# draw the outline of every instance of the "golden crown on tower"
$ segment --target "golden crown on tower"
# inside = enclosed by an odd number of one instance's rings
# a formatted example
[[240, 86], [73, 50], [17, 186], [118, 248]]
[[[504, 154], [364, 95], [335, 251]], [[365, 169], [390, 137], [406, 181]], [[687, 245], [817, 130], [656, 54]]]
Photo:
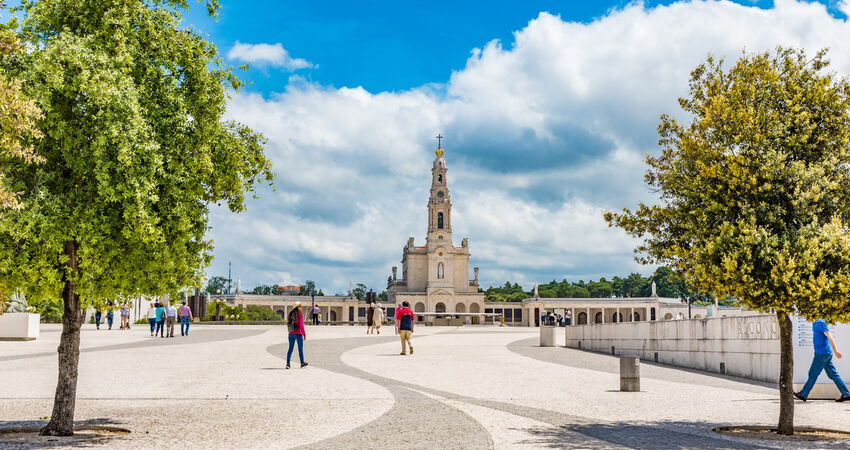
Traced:
[[441, 139], [444, 137], [440, 134], [439, 133], [436, 137], [438, 140], [438, 148], [435, 152], [436, 156], [438, 157], [442, 157], [444, 153], [443, 149], [441, 147]]

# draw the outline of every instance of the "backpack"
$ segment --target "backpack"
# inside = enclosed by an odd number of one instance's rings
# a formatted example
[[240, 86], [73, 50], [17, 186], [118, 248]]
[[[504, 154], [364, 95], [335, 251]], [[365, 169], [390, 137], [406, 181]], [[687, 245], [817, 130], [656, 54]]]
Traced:
[[295, 314], [290, 314], [288, 317], [287, 323], [288, 331], [289, 333], [293, 333], [298, 331], [297, 322], [297, 318], [298, 314], [297, 313]]

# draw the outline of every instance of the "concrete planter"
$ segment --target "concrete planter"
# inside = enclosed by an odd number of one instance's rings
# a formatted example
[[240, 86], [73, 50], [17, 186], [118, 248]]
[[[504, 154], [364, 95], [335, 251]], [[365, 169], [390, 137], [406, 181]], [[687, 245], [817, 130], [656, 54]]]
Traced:
[[40, 315], [27, 313], [5, 313], [0, 316], [0, 340], [36, 340], [39, 336], [39, 327]]
[[540, 347], [555, 347], [556, 336], [556, 332], [559, 328], [555, 326], [543, 325], [539, 327], [540, 335]]

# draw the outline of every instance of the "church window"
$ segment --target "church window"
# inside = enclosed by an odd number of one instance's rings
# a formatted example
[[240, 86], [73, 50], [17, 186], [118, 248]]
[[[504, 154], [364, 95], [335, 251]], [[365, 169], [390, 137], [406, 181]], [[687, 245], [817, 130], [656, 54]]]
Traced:
[[443, 179], [442, 174], [438, 174], [438, 183], [442, 183], [443, 181]]
[[437, 268], [437, 278], [439, 279], [443, 279], [444, 277], [444, 266], [442, 262], [439, 262]]
[[437, 228], [439, 229], [443, 229], [444, 227], [444, 216], [442, 212], [439, 212], [437, 216]]

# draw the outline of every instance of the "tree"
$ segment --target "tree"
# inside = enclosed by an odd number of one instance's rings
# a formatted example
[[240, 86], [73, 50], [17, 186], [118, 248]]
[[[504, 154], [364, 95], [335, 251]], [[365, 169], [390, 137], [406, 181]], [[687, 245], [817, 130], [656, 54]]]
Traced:
[[[210, 203], [224, 202], [234, 213], [245, 209], [245, 196], [257, 183], [272, 180], [271, 165], [263, 153], [264, 138], [243, 125], [223, 121], [227, 85], [238, 89], [239, 81], [217, 56], [217, 49], [190, 28], [180, 28], [180, 13], [187, 5], [181, 0], [145, 2], [138, 0], [47, 0], [21, 3], [16, 31], [27, 52], [20, 52], [16, 58], [0, 60], [4, 74], [21, 81], [21, 90], [44, 114], [36, 123], [43, 138], [30, 142], [39, 164], [4, 157], [1, 168], [7, 186], [13, 186], [20, 208], [2, 210], [0, 224], [0, 285], [20, 287], [28, 296], [40, 293], [63, 298], [63, 327], [58, 350], [58, 379], [51, 418], [42, 435], [72, 435], [79, 356], [80, 327], [86, 306], [118, 296], [161, 295], [189, 286], [200, 286], [203, 270], [212, 261], [212, 242], [206, 239]], [[211, 0], [208, 8], [214, 15], [218, 3]]]
[[[9, 172], [17, 164], [43, 163], [43, 158], [34, 151], [32, 140], [40, 138], [42, 134], [37, 127], [37, 121], [43, 117], [35, 101], [26, 98], [22, 90], [21, 79], [9, 76], [15, 71], [9, 69], [20, 64], [24, 56], [20, 41], [13, 31], [17, 25], [14, 20], [7, 24], [0, 24], [0, 106], [0, 167], [0, 208], [20, 208], [16, 185], [11, 183], [14, 179]], [[5, 2], [0, 0], [0, 10], [4, 9]]]
[[711, 56], [691, 73], [689, 97], [678, 101], [691, 120], [683, 124], [664, 114], [659, 125], [661, 155], [648, 158], [647, 183], [660, 195], [660, 205], [640, 205], [636, 211], [605, 212], [607, 222], [645, 240], [639, 248], [641, 262], [667, 262], [699, 290], [736, 298], [748, 308], [766, 312], [774, 308], [779, 325], [781, 353], [779, 434], [793, 435], [793, 355], [790, 314], [832, 322], [850, 319], [850, 199], [850, 82], [825, 71], [828, 64], [823, 50], [810, 59], [802, 50], [779, 48], [773, 53], [745, 54], [728, 70]]
[[214, 276], [208, 280], [207, 285], [204, 290], [207, 294], [217, 294], [224, 293], [228, 282], [227, 278], [219, 276]]
[[365, 284], [359, 283], [354, 287], [353, 292], [354, 297], [358, 299], [359, 300], [363, 300], [366, 298], [366, 294], [368, 289]]
[[315, 295], [317, 291], [316, 292], [316, 287], [315, 282], [311, 280], [306, 280], [305, 285], [301, 286], [300, 292], [299, 295], [304, 295], [308, 296]]

